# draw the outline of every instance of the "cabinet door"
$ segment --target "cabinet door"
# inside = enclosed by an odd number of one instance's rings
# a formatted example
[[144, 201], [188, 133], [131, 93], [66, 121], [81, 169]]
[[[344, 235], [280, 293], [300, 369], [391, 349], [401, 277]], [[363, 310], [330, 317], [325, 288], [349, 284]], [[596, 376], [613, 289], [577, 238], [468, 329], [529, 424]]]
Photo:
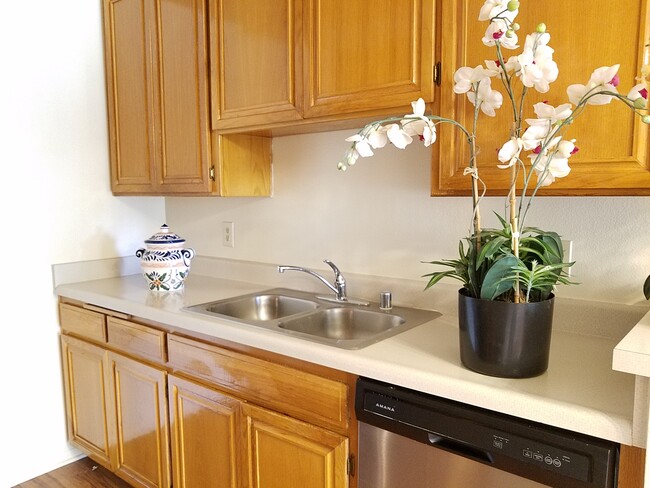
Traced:
[[113, 193], [121, 194], [209, 193], [211, 189], [210, 170], [211, 163], [208, 90], [206, 0], [104, 0], [104, 20], [112, 185]]
[[[540, 101], [547, 101], [554, 106], [569, 102], [566, 93], [567, 85], [587, 82], [594, 69], [620, 63], [620, 91], [626, 93], [634, 84], [641, 71], [644, 45], [648, 38], [648, 9], [646, 0], [624, 0], [614, 3], [607, 0], [576, 0], [569, 3], [561, 0], [549, 0], [542, 2], [522, 2], [517, 21], [521, 26], [518, 43], [523, 47], [526, 34], [533, 31], [538, 22], [544, 21], [551, 36], [550, 45], [555, 51], [553, 56], [559, 67], [559, 76], [548, 93], [540, 94], [533, 90], [528, 92], [524, 117], [533, 118], [532, 105]], [[647, 144], [648, 128], [621, 103], [614, 101], [606, 106], [588, 106], [583, 114], [567, 130], [566, 139], [575, 139], [580, 151], [570, 158], [571, 173], [543, 189], [540, 194], [561, 195], [650, 194], [650, 161]], [[454, 71], [461, 66], [475, 66], [495, 57], [495, 50], [484, 46], [481, 41], [488, 23], [477, 20], [483, 0], [441, 0], [441, 21], [446, 30], [441, 38], [442, 56], [442, 79], [439, 114], [454, 119], [471, 128], [474, 109], [465, 96], [452, 93]], [[468, 164], [467, 146], [461, 133], [448, 125], [440, 125], [439, 138], [433, 149], [432, 191], [434, 195], [461, 195], [470, 193], [470, 176], [462, 176]], [[509, 185], [509, 171], [497, 169], [496, 150], [508, 140], [512, 116], [505, 93], [495, 77], [492, 87], [504, 93], [504, 102], [495, 119], [480, 115], [477, 140], [481, 150], [478, 157], [479, 174], [488, 187], [488, 194], [506, 195]], [[505, 56], [520, 54], [521, 48], [511, 52], [506, 50]]]
[[211, 60], [213, 97], [212, 102], [213, 127], [222, 129], [285, 121], [297, 120], [301, 118], [301, 48], [299, 23], [302, 0], [211, 0], [210, 20], [211, 26]]
[[92, 458], [108, 469], [112, 469], [114, 426], [113, 412], [109, 407], [109, 381], [107, 352], [101, 348], [73, 338], [63, 335], [61, 339], [68, 434], [69, 440]]
[[318, 427], [245, 403], [242, 407], [245, 415], [247, 444], [246, 453], [248, 470], [249, 486], [256, 488], [342, 488], [348, 486], [347, 466], [349, 447], [347, 438]]
[[152, 0], [103, 0], [104, 26], [109, 139], [112, 190], [117, 193], [142, 193], [152, 191], [155, 185], [156, 148], [154, 130], [154, 79], [157, 66], [153, 57], [152, 44], [155, 40], [151, 19], [155, 14]]
[[208, 60], [206, 0], [155, 0], [156, 14], [157, 42], [154, 49], [157, 67], [155, 91], [158, 95], [157, 116], [159, 131], [156, 135], [160, 142], [158, 184], [165, 193], [208, 193], [212, 187], [209, 175], [210, 167], [209, 85], [207, 64]]
[[421, 97], [428, 102], [433, 101], [434, 65], [434, 0], [333, 0], [329, 1], [307, 0], [304, 25], [305, 39], [304, 51], [306, 70], [305, 85], [308, 90], [304, 115], [312, 117], [399, 107], [403, 110], [410, 110], [410, 102]]
[[236, 488], [241, 486], [239, 455], [242, 443], [239, 401], [215, 391], [169, 375], [169, 406], [172, 430], [173, 484], [176, 488], [211, 487]]
[[151, 488], [166, 488], [170, 486], [169, 467], [169, 433], [167, 416], [166, 383], [165, 372], [131, 359], [109, 352], [110, 380], [116, 419], [116, 457], [114, 463], [114, 471], [134, 485]]

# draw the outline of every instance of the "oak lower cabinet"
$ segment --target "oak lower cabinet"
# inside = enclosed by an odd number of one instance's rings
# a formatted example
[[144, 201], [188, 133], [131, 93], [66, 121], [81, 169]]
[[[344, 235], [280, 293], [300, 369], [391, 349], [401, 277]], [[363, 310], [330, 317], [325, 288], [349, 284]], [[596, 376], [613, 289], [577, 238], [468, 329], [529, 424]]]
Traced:
[[254, 487], [273, 488], [299, 487], [304, 488], [343, 488], [348, 486], [348, 473], [349, 439], [316, 426], [299, 421], [250, 404], [243, 404], [246, 427], [246, 454], [249, 482], [248, 486]]
[[109, 351], [108, 355], [109, 375], [109, 392], [114, 396], [112, 403], [115, 409], [115, 455], [113, 465], [114, 472], [135, 486], [154, 488], [170, 487], [170, 464], [168, 440], [168, 428], [166, 381], [166, 372]]
[[172, 429], [173, 485], [181, 488], [212, 486], [235, 488], [242, 487], [285, 488], [291, 487], [310, 488], [347, 488], [348, 439], [325, 429], [291, 418], [237, 399], [211, 388], [169, 375], [170, 413]]
[[152, 488], [200, 488], [213, 486], [235, 488], [355, 488], [356, 480], [352, 467], [356, 452], [356, 427], [350, 393], [355, 377], [300, 361], [231, 344], [227, 347], [171, 333], [161, 324], [151, 325], [116, 311], [65, 301], [60, 304], [61, 340], [69, 440], [93, 459], [135, 487]]
[[165, 372], [76, 338], [64, 335], [61, 339], [64, 362], [64, 379], [68, 420], [69, 439], [95, 460], [136, 487], [158, 488], [169, 487], [169, 459]]
[[172, 432], [171, 439], [173, 466], [173, 485], [177, 488], [181, 488], [217, 486], [225, 488], [238, 488], [243, 486], [243, 472], [240, 460], [243, 450], [244, 440], [241, 425], [241, 401], [225, 395], [212, 389], [169, 375], [169, 409]]
[[68, 435], [68, 439], [106, 468], [112, 470], [114, 455], [114, 441], [115, 435], [114, 414], [109, 408], [108, 352], [102, 348], [68, 336], [62, 336], [61, 339]]

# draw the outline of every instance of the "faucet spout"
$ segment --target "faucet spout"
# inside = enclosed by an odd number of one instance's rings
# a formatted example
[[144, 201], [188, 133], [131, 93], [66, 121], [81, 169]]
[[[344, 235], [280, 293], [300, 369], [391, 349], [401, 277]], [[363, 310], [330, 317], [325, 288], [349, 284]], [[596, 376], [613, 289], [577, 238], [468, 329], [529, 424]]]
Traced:
[[347, 298], [346, 281], [338, 267], [331, 261], [325, 258], [324, 262], [330, 266], [334, 273], [334, 283], [330, 283], [328, 280], [318, 273], [303, 267], [282, 265], [277, 268], [279, 273], [283, 273], [286, 271], [296, 271], [303, 272], [315, 277], [333, 291], [335, 295], [334, 297], [318, 297], [319, 299], [331, 301], [338, 303], [342, 303], [354, 305], [368, 306], [371, 303], [365, 300], [351, 299]]
[[335, 285], [331, 284], [328, 280], [318, 273], [303, 267], [295, 266], [280, 265], [278, 268], [278, 272], [283, 273], [286, 271], [297, 271], [306, 273], [318, 279], [330, 289], [334, 292], [338, 300], [345, 299], [340, 296], [339, 290]]

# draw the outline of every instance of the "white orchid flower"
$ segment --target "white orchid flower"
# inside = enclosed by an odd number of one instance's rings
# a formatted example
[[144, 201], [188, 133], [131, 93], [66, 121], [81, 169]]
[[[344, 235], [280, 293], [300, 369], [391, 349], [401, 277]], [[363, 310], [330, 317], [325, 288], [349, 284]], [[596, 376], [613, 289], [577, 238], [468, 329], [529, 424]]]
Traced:
[[531, 158], [536, 158], [533, 163], [533, 168], [536, 174], [540, 186], [550, 186], [557, 178], [561, 178], [567, 176], [571, 170], [568, 163], [568, 157], [563, 157], [560, 155], [556, 154], [554, 155], [546, 155], [538, 157], [538, 155], [530, 155]]
[[405, 115], [401, 122], [402, 128], [407, 135], [419, 137], [423, 142], [426, 148], [436, 141], [436, 130], [434, 122], [424, 114], [426, 106], [424, 100], [420, 97], [416, 102], [412, 102], [413, 114]]
[[412, 137], [403, 130], [400, 125], [396, 124], [392, 124], [388, 126], [387, 136], [391, 143], [396, 147], [403, 150], [406, 146], [412, 142]]
[[508, 163], [506, 164], [496, 166], [501, 169], [505, 169], [510, 167], [514, 165], [519, 159], [520, 154], [523, 148], [523, 142], [521, 138], [515, 138], [513, 137], [502, 146], [498, 153], [498, 159], [503, 163]]
[[387, 140], [386, 130], [382, 125], [375, 130], [373, 130], [367, 134], [367, 140], [371, 147], [375, 149], [383, 148], [387, 144], [388, 138]]
[[492, 60], [485, 60], [486, 69], [489, 73], [490, 72], [495, 74], [491, 76], [496, 76], [502, 72], [502, 70], [498, 61]]
[[480, 108], [483, 113], [493, 118], [496, 114], [495, 110], [501, 107], [504, 98], [500, 92], [491, 89], [491, 82], [490, 78], [486, 78], [479, 83], [478, 88], [476, 92], [468, 92], [467, 95], [469, 102], [476, 106], [478, 102]]
[[567, 176], [571, 170], [568, 163], [569, 158], [579, 150], [575, 145], [575, 140], [565, 140], [560, 137], [556, 137], [548, 143], [543, 153], [529, 155], [532, 161], [532, 166], [537, 176], [540, 186], [547, 186], [553, 183], [556, 178], [561, 178]]
[[523, 84], [529, 88], [534, 87], [539, 93], [546, 93], [550, 88], [549, 84], [556, 80], [559, 73], [557, 65], [552, 58], [554, 50], [547, 45], [550, 40], [550, 35], [547, 33], [534, 33], [527, 36], [524, 48], [522, 54], [516, 57], [518, 66], [516, 71]]
[[459, 68], [454, 74], [454, 80], [455, 84], [453, 88], [453, 91], [458, 94], [466, 93], [472, 89], [475, 85], [485, 79], [497, 75], [498, 71], [487, 69], [480, 65], [479, 65], [474, 68], [464, 67]]
[[577, 148], [575, 145], [575, 140], [561, 140], [557, 146], [557, 155], [564, 158], [568, 158], [577, 152]]
[[489, 47], [494, 46], [498, 40], [502, 48], [510, 49], [514, 49], [518, 48], [518, 36], [512, 31], [509, 36], [505, 36], [509, 29], [507, 22], [501, 19], [494, 19], [488, 27], [482, 40], [483, 44]]
[[483, 6], [481, 7], [478, 20], [483, 21], [491, 20], [493, 18], [497, 16], [506, 18], [512, 22], [518, 13], [518, 10], [509, 11], [507, 7], [510, 0], [486, 0]]
[[359, 134], [356, 134], [352, 136], [347, 138], [346, 137], [346, 141], [354, 143], [354, 148], [358, 154], [362, 157], [369, 157], [374, 155], [368, 140], [363, 136]]
[[586, 103], [590, 105], [602, 105], [610, 103], [613, 98], [611, 95], [599, 94], [601, 95], [594, 95], [592, 94], [607, 91], [617, 93], [616, 87], [618, 83], [618, 77], [617, 73], [620, 66], [619, 64], [609, 67], [606, 66], [598, 68], [593, 72], [587, 85], [575, 84], [571, 85], [567, 88], [567, 92], [569, 99], [574, 105], [578, 105], [585, 96], [590, 96]]
[[526, 121], [531, 125], [526, 130], [522, 136], [522, 142], [525, 150], [529, 151], [538, 148], [546, 138], [549, 132], [550, 126], [549, 122], [546, 120], [533, 119]]
[[545, 102], [541, 102], [534, 104], [534, 111], [538, 118], [549, 120], [551, 124], [555, 124], [558, 120], [564, 120], [572, 114], [572, 108], [571, 104], [567, 103], [555, 107]]
[[634, 86], [628, 93], [627, 98], [631, 100], [636, 108], [646, 108], [648, 96], [648, 91], [645, 83], [641, 83]]
[[538, 181], [540, 187], [548, 186], [555, 182], [556, 178], [567, 176], [570, 172], [570, 168], [568, 164], [568, 159], [564, 158], [560, 158], [553, 156], [550, 161], [547, 168], [545, 169], [534, 168]]

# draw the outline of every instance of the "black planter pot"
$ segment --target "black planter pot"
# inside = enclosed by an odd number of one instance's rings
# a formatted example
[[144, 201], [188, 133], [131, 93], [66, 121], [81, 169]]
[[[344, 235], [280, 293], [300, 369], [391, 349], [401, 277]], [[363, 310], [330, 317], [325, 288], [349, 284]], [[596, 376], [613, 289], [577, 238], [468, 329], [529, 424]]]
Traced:
[[479, 373], [492, 376], [511, 378], [524, 378], [537, 376], [545, 372], [548, 367], [551, 337], [554, 299], [553, 294], [547, 301], [530, 303], [513, 303], [478, 299], [467, 296], [465, 289], [460, 289], [459, 297], [460, 358], [464, 366]]

